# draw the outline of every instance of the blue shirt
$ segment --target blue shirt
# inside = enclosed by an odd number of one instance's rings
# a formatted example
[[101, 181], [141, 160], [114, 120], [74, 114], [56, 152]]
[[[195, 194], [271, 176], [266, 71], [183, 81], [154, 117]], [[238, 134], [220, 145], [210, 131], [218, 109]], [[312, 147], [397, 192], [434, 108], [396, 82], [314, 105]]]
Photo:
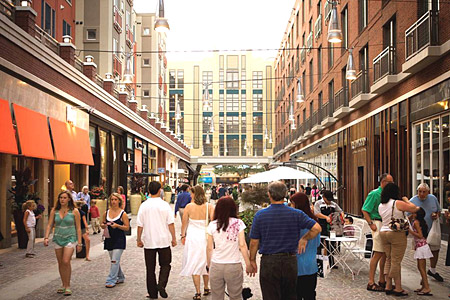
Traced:
[[176, 203], [175, 208], [175, 216], [180, 208], [185, 208], [187, 204], [189, 204], [191, 201], [191, 196], [189, 192], [188, 192], [185, 191], [178, 194]]
[[310, 229], [314, 226], [316, 222], [310, 218], [302, 211], [280, 204], [271, 204], [268, 208], [258, 211], [254, 218], [251, 229], [250, 238], [259, 240], [259, 253], [262, 254], [289, 253], [297, 253], [298, 249], [298, 242], [300, 238], [300, 231], [303, 229]]
[[85, 202], [88, 207], [89, 210], [90, 208], [90, 195], [88, 194], [84, 194], [83, 192], [79, 192], [77, 196], [78, 201], [82, 201], [81, 200], [85, 201]]
[[[301, 254], [297, 254], [298, 276], [310, 275], [314, 274], [318, 272], [317, 262], [316, 259], [317, 249], [320, 244], [320, 234], [314, 238], [308, 241], [307, 246], [306, 244], [305, 252]], [[309, 231], [306, 229], [302, 229], [300, 232], [300, 237], [302, 237]]]
[[432, 194], [428, 194], [426, 199], [424, 200], [419, 199], [417, 195], [410, 199], [410, 202], [424, 209], [426, 214], [425, 216], [425, 220], [427, 224], [428, 228], [428, 233], [431, 229], [432, 223], [433, 221], [431, 217], [431, 214], [435, 212], [440, 212], [441, 210], [439, 202], [437, 198]]

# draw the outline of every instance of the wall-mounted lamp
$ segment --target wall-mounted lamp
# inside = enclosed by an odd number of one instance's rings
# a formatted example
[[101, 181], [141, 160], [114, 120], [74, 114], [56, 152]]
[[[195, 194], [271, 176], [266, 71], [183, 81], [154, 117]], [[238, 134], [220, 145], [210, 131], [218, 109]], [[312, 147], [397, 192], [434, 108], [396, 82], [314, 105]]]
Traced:
[[74, 108], [72, 106], [68, 105], [67, 107], [66, 105], [66, 120], [69, 124], [74, 125], [76, 120], [76, 112]]

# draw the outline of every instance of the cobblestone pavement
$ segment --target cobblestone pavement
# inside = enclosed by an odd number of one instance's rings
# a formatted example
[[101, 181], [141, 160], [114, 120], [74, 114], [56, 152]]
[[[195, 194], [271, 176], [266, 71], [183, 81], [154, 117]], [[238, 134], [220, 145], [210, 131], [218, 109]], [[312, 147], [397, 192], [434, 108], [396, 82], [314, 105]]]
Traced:
[[[133, 235], [128, 237], [127, 243], [127, 250], [123, 253], [121, 264], [126, 277], [126, 282], [111, 289], [106, 289], [104, 285], [109, 269], [109, 258], [103, 247], [100, 235], [91, 235], [91, 242], [93, 246], [91, 252], [92, 262], [74, 258], [72, 262], [72, 282], [73, 299], [146, 299], [145, 268], [143, 250], [135, 246], [135, 229], [133, 225]], [[0, 299], [59, 299], [64, 297], [56, 294], [56, 290], [60, 285], [60, 281], [53, 249], [50, 247], [44, 248], [41, 239], [36, 246], [37, 257], [33, 259], [24, 258], [25, 250], [13, 249], [0, 251], [0, 262], [4, 263], [0, 270]], [[382, 293], [366, 292], [368, 268], [366, 266], [354, 280], [349, 272], [343, 273], [342, 268], [332, 271], [326, 279], [319, 278], [317, 289], [317, 299], [374, 299], [395, 299]], [[191, 299], [195, 291], [191, 278], [179, 276], [181, 266], [183, 246], [179, 244], [173, 251], [172, 269], [167, 290], [170, 299]], [[403, 264], [402, 274], [404, 287], [411, 295], [406, 299], [423, 299], [412, 292], [419, 284], [420, 279], [413, 256], [412, 250], [407, 250]], [[445, 279], [445, 283], [438, 283], [434, 279], [430, 280], [432, 290], [436, 299], [446, 299], [449, 293], [450, 269], [444, 266], [447, 244], [443, 243], [438, 271]], [[257, 278], [245, 277], [244, 286], [251, 288], [254, 294], [253, 299], [262, 299]], [[180, 221], [177, 217], [176, 228], [178, 237], [180, 230]], [[211, 297], [202, 297], [207, 300]]]

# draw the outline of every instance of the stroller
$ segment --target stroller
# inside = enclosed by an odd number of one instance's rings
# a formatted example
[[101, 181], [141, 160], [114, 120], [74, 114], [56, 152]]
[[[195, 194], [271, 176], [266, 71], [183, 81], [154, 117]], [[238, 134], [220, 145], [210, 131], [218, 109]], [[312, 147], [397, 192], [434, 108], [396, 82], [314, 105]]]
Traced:
[[[243, 288], [242, 293], [242, 299], [245, 300], [250, 299], [253, 295], [250, 288]], [[229, 298], [229, 295], [226, 291], [225, 293]]]

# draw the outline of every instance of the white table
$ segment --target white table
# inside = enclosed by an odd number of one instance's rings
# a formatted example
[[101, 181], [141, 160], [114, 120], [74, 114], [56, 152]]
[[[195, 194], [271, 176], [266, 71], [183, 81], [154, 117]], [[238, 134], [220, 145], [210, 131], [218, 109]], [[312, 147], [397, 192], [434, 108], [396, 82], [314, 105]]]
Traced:
[[347, 237], [343, 236], [341, 237], [337, 237], [331, 238], [327, 237], [325, 240], [328, 242], [331, 252], [331, 254], [334, 258], [334, 264], [330, 266], [332, 268], [339, 264], [342, 268], [342, 269], [345, 274], [345, 269], [351, 270], [350, 271], [354, 280], [355, 272], [347, 262], [347, 259], [352, 256], [351, 249], [356, 246], [357, 238], [351, 237]]

